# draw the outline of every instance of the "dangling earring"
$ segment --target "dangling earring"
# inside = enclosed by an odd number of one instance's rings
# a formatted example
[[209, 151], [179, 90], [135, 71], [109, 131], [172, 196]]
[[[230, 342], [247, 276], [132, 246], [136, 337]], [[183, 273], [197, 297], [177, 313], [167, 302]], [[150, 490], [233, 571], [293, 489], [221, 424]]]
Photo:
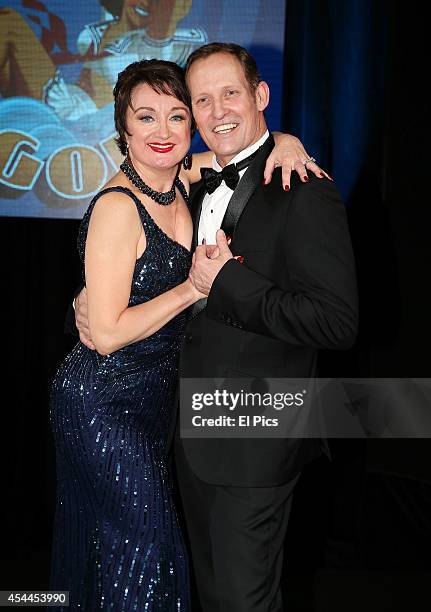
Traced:
[[192, 166], [192, 155], [188, 153], [187, 153], [183, 160], [182, 164], [184, 169], [186, 170], [190, 170]]

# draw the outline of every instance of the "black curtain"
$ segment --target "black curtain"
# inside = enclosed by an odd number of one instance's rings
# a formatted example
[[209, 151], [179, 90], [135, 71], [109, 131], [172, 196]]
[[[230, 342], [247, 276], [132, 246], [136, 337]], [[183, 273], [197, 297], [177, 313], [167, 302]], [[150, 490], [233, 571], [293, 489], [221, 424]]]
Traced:
[[[357, 264], [360, 300], [360, 326], [357, 344], [348, 354], [321, 353], [321, 374], [331, 376], [380, 377], [429, 377], [431, 330], [429, 319], [431, 300], [426, 276], [430, 253], [426, 164], [418, 162], [425, 147], [425, 128], [429, 105], [422, 89], [425, 81], [425, 24], [414, 3], [408, 6], [393, 2], [319, 0], [287, 1], [284, 105], [287, 130], [300, 136], [308, 149], [332, 175], [346, 202]], [[294, 591], [293, 609], [322, 610], [347, 609], [400, 610], [409, 605], [418, 610], [429, 579], [431, 532], [431, 441], [417, 440], [331, 440], [332, 462], [312, 465], [303, 475], [295, 498], [286, 551], [288, 560], [286, 583]]]
[[[389, 1], [287, 0], [283, 127], [301, 138], [309, 151], [334, 177], [347, 202], [358, 267], [361, 299], [361, 324], [357, 346], [346, 355], [322, 354], [322, 370], [327, 375], [429, 377], [431, 335], [429, 317], [431, 303], [427, 270], [430, 259], [425, 128], [428, 113], [422, 87], [428, 77], [425, 46], [428, 34], [422, 8]], [[1, 589], [47, 589], [51, 533], [55, 498], [54, 450], [49, 427], [49, 384], [59, 362], [74, 341], [63, 333], [64, 314], [80, 277], [76, 249], [77, 221], [4, 218], [0, 220], [3, 270], [3, 314], [4, 354], [2, 450], [3, 462]], [[287, 545], [286, 587], [290, 593], [291, 610], [335, 610], [336, 597], [330, 601], [330, 582], [318, 579], [310, 589], [310, 578], [322, 569], [429, 569], [430, 446], [427, 440], [388, 441], [369, 444], [348, 442], [333, 445], [333, 464], [319, 462], [304, 473], [296, 498]], [[367, 609], [395, 610], [397, 601], [377, 599], [378, 609], [367, 599]], [[354, 610], [361, 598], [352, 593], [339, 608]]]

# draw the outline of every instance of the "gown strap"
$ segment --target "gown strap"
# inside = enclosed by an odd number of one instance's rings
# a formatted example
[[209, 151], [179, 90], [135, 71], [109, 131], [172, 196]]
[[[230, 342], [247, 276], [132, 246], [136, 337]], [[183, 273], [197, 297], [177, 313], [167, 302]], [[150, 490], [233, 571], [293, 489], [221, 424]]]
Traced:
[[188, 193], [183, 183], [179, 177], [177, 177], [175, 181], [175, 185], [186, 203], [187, 206], [190, 210], [190, 198]]
[[157, 231], [157, 225], [154, 220], [148, 212], [142, 201], [133, 191], [126, 187], [120, 186], [114, 186], [103, 189], [94, 196], [89, 208], [94, 206], [98, 199], [104, 194], [112, 192], [119, 192], [129, 196], [134, 201], [142, 224], [145, 230], [146, 239], [152, 238], [153, 233]]
[[96, 194], [91, 201], [82, 219], [78, 233], [77, 242], [78, 253], [82, 262], [84, 262], [85, 254], [85, 246], [90, 218], [95, 205], [101, 196], [107, 193], [116, 192], [122, 193], [129, 196], [134, 201], [143, 227], [145, 232], [146, 240], [151, 242], [157, 231], [157, 226], [156, 224], [142, 202], [129, 188], [121, 186], [114, 186], [103, 189]]

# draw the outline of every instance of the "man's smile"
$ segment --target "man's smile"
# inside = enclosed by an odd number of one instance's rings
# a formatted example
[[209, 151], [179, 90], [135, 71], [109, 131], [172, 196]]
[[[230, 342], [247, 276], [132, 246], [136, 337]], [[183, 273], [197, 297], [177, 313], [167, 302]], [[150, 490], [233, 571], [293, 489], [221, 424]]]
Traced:
[[232, 132], [238, 125], [238, 123], [227, 123], [225, 124], [219, 125], [214, 128], [213, 127], [213, 132], [217, 133], [218, 134], [227, 134]]

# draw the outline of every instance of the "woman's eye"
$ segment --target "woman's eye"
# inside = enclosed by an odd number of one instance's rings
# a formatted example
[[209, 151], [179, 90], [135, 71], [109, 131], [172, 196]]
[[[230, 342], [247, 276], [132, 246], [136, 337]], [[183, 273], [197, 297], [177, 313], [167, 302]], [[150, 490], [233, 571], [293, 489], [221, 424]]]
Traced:
[[171, 121], [172, 120], [176, 122], [183, 121], [187, 118], [183, 115], [175, 115], [171, 117]]
[[146, 115], [138, 117], [138, 120], [144, 122], [148, 123], [154, 120], [154, 118], [150, 115]]

